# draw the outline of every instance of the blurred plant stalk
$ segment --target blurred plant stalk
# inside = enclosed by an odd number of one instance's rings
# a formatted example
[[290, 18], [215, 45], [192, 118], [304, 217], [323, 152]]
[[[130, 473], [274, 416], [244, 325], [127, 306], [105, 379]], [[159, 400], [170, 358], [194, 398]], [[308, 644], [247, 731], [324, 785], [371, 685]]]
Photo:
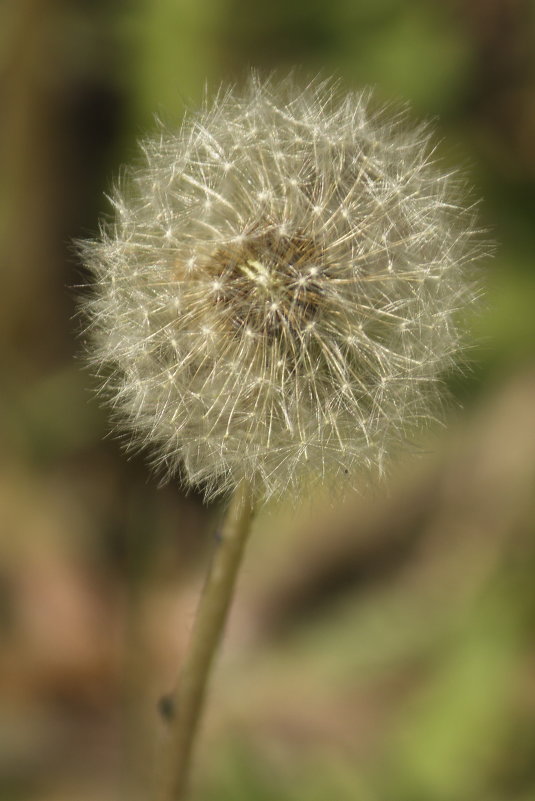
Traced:
[[192, 634], [189, 648], [181, 673], [173, 704], [174, 714], [170, 723], [171, 729], [165, 771], [164, 792], [161, 801], [182, 801], [187, 797], [189, 773], [197, 734], [212, 666], [228, 615], [245, 546], [250, 533], [253, 514], [253, 501], [251, 488], [248, 482], [241, 482], [231, 499], [215, 554], [205, 584]]

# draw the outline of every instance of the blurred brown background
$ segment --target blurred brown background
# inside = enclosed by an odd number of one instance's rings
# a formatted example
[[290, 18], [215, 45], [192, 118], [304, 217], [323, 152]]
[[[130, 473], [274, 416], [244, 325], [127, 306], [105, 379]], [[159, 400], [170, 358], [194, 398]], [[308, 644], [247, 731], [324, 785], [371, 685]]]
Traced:
[[481, 204], [482, 219], [499, 245], [486, 271], [487, 298], [474, 320], [469, 369], [448, 380], [455, 400], [447, 426], [397, 462], [388, 483], [364, 491], [334, 511], [320, 499], [296, 516], [281, 508], [261, 516], [246, 562], [204, 728], [193, 797], [206, 801], [529, 801], [535, 798], [535, 47], [535, 8], [531, 0], [277, 0], [265, 5], [236, 0], [5, 0], [0, 9], [0, 212], [2, 392], [0, 402], [0, 801], [82, 801], [147, 798], [164, 723], [156, 713], [157, 700], [172, 686], [187, 639], [219, 512], [173, 486], [159, 489], [141, 457], [126, 461], [93, 394], [94, 381], [82, 365], [75, 287], [87, 280], [71, 242], [96, 233], [99, 217], [111, 213], [103, 194], [157, 114], [171, 124], [201, 98], [204, 85], [241, 77], [250, 66], [336, 73], [347, 88], [373, 84], [380, 98], [408, 98], [418, 116], [435, 117], [445, 162], [465, 164]]

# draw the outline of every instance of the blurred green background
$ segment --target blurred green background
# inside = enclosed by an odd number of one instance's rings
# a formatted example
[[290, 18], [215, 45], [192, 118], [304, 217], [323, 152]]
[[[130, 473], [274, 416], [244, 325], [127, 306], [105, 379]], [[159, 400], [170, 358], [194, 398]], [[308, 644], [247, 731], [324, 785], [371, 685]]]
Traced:
[[486, 302], [471, 322], [474, 341], [467, 370], [449, 381], [454, 398], [447, 425], [397, 461], [387, 484], [364, 490], [334, 510], [321, 497], [297, 515], [276, 508], [259, 518], [211, 694], [191, 799], [204, 801], [535, 801], [535, 4], [530, 0], [281, 0], [257, 4], [241, 0], [5, 0], [0, 7], [0, 188], [2, 393], [0, 403], [0, 801], [93, 801], [150, 799], [165, 725], [156, 712], [158, 699], [172, 687], [188, 636], [219, 512], [173, 486], [158, 488], [142, 457], [126, 460], [93, 393], [94, 382], [82, 363], [75, 288], [87, 280], [71, 242], [96, 233], [99, 217], [111, 213], [104, 194], [123, 163], [135, 157], [137, 139], [154, 126], [154, 114], [171, 124], [221, 81], [241, 81], [250, 67], [338, 75], [346, 88], [374, 85], [379, 99], [410, 100], [416, 117], [435, 118], [444, 162], [464, 165], [481, 203], [481, 218], [497, 244], [496, 256], [485, 268]]

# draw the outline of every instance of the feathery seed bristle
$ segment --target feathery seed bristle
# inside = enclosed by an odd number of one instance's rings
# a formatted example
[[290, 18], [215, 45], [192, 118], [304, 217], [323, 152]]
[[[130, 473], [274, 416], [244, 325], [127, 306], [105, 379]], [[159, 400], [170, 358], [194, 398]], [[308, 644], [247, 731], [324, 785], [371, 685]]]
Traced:
[[212, 104], [187, 117], [178, 131], [164, 131], [143, 143], [144, 163], [131, 169], [114, 193], [115, 223], [103, 227], [100, 239], [82, 244], [83, 256], [94, 277], [94, 291], [87, 303], [94, 359], [120, 418], [131, 430], [133, 443], [152, 446], [159, 466], [205, 488], [208, 497], [232, 490], [245, 476], [254, 480], [265, 498], [296, 487], [307, 476], [344, 477], [355, 467], [381, 466], [385, 453], [412, 428], [429, 417], [437, 381], [461, 345], [457, 312], [477, 297], [469, 266], [483, 254], [472, 207], [464, 205], [462, 180], [435, 165], [428, 126], [408, 126], [405, 114], [373, 109], [370, 93], [339, 94], [332, 82], [315, 82], [298, 91], [292, 80], [263, 82], [252, 76], [245, 91], [221, 93]]

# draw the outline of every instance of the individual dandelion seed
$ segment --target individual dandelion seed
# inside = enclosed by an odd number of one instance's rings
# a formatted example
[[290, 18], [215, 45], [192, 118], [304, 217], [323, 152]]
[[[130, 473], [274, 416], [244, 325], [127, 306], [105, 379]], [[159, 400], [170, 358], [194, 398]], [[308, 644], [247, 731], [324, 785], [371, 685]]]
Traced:
[[164, 130], [143, 142], [143, 162], [127, 171], [113, 194], [114, 223], [103, 225], [100, 238], [81, 245], [84, 260], [94, 278], [94, 289], [85, 306], [89, 319], [92, 355], [121, 426], [130, 430], [133, 444], [151, 446], [156, 464], [190, 485], [202, 486], [207, 497], [234, 494], [201, 603], [176, 695], [178, 714], [172, 725], [170, 777], [165, 799], [184, 799], [189, 763], [209, 672], [226, 617], [254, 504], [292, 490], [312, 478], [337, 482], [359, 468], [382, 467], [386, 453], [414, 427], [431, 418], [441, 374], [450, 366], [462, 342], [457, 313], [477, 297], [470, 266], [483, 255], [473, 205], [466, 203], [462, 178], [436, 164], [429, 126], [409, 124], [405, 110], [377, 109], [369, 91], [342, 95], [334, 82], [317, 80], [300, 90], [291, 78], [279, 82], [251, 77], [243, 91], [223, 91], [174, 131]]
[[481, 253], [472, 206], [463, 206], [462, 179], [436, 165], [429, 126], [408, 124], [405, 111], [377, 110], [369, 91], [341, 95], [332, 81], [316, 81], [299, 91], [291, 78], [278, 83], [252, 77], [243, 91], [222, 92], [198, 112], [189, 114], [177, 131], [162, 131], [142, 143], [143, 162], [127, 171], [112, 196], [116, 221], [103, 227], [101, 237], [82, 246], [84, 260], [95, 279], [94, 293], [88, 303], [94, 362], [101, 369], [121, 426], [131, 430], [133, 444], [151, 445], [155, 463], [171, 474], [178, 472], [187, 484], [201, 485], [208, 497], [234, 489], [244, 477], [252, 478], [261, 496], [280, 495], [308, 476], [339, 477], [358, 467], [381, 466], [387, 450], [430, 415], [437, 381], [459, 347], [457, 312], [476, 297], [468, 267]]

